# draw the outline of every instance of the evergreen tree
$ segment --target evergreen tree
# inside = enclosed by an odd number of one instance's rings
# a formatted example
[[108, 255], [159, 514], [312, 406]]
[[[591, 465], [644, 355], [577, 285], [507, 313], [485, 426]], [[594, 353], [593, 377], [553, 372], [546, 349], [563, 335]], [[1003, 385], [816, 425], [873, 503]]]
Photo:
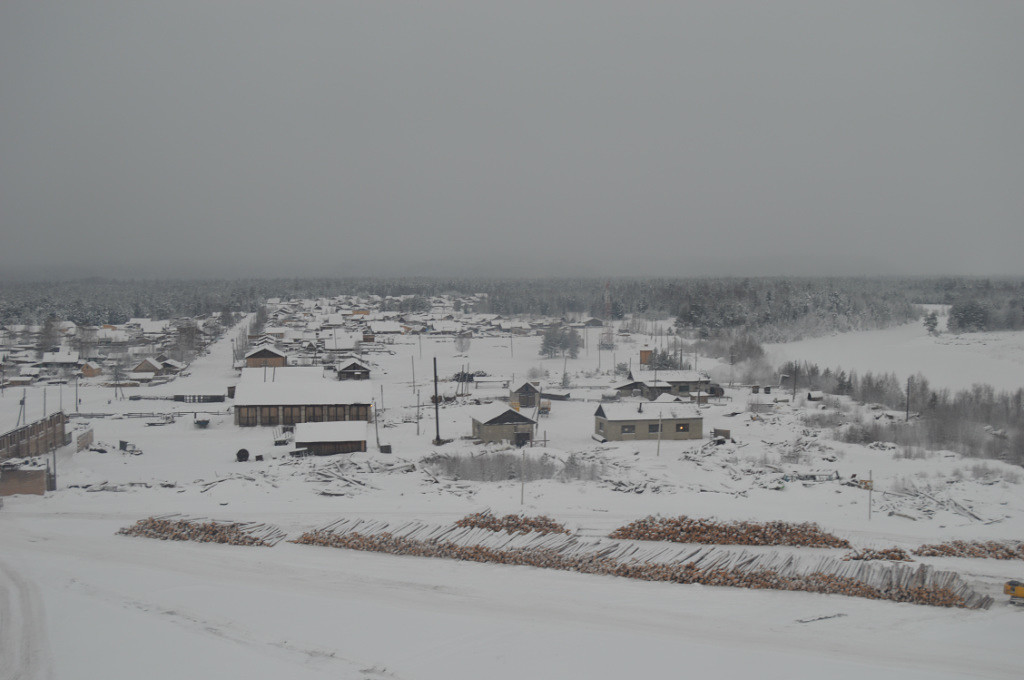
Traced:
[[557, 356], [562, 347], [561, 336], [562, 332], [560, 326], [551, 326], [545, 332], [542, 338], [542, 342], [540, 350], [540, 355], [550, 358]]

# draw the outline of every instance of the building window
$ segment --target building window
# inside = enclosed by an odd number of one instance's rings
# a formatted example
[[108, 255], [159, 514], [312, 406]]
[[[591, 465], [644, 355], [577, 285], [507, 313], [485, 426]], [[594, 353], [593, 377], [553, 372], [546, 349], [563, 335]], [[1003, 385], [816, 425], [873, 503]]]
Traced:
[[302, 406], [283, 406], [283, 417], [282, 424], [287, 425], [292, 425], [302, 422]]
[[256, 426], [258, 423], [257, 417], [258, 415], [258, 411], [256, 407], [248, 406], [244, 406], [238, 408], [238, 424], [241, 426]]
[[603, 432], [604, 432], [604, 421], [598, 421], [597, 426], [598, 431]]
[[262, 425], [278, 425], [278, 406], [260, 406], [260, 420]]
[[689, 432], [690, 428], [689, 423], [676, 423], [676, 432]]
[[635, 425], [621, 425], [621, 434], [635, 434]]
[[343, 407], [336, 405], [330, 405], [326, 407], [326, 417], [327, 421], [332, 422], [343, 420], [343, 413], [342, 411]]
[[656, 424], [648, 424], [648, 433], [658, 433], [661, 431], [661, 427], [660, 422]]
[[320, 422], [324, 421], [324, 406], [306, 406], [306, 422]]

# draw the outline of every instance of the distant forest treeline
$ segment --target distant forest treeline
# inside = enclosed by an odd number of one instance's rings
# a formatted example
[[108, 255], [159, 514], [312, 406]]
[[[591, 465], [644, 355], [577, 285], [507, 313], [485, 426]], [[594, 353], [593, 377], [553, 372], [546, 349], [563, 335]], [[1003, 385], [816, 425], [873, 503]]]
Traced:
[[[51, 315], [81, 324], [121, 323], [132, 317], [167, 318], [202, 315], [217, 311], [255, 311], [267, 297], [296, 298], [329, 297], [342, 294], [393, 296], [412, 295], [424, 298], [446, 293], [460, 295], [487, 293], [487, 299], [474, 311], [510, 314], [577, 317], [586, 315], [619, 319], [632, 315], [675, 319], [678, 327], [706, 338], [746, 333], [763, 342], [789, 340], [808, 335], [886, 327], [918, 318], [917, 303], [951, 304], [950, 329], [964, 331], [1024, 328], [1024, 280], [952, 278], [705, 278], [683, 279], [532, 279], [349, 278], [345, 279], [125, 280], [92, 279], [61, 282], [9, 283], [0, 285], [0, 323], [40, 323]], [[608, 310], [605, 301], [606, 282], [610, 301]]]

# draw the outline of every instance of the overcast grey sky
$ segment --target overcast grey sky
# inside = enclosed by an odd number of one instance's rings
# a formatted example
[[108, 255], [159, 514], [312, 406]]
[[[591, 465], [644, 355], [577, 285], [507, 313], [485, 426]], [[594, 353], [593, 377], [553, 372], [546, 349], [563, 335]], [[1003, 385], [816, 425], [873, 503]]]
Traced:
[[170, 0], [166, 2], [2, 0], [0, 9], [0, 277], [32, 276], [480, 275], [1023, 274], [1024, 233], [1024, 2], [859, 1], [757, 2], [379, 2]]

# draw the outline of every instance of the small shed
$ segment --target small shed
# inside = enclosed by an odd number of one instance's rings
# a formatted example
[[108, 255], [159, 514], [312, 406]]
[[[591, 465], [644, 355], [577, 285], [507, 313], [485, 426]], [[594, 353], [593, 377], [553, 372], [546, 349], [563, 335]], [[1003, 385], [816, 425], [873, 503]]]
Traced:
[[517, 446], [523, 446], [530, 442], [534, 436], [536, 421], [511, 408], [498, 406], [500, 407], [486, 407], [475, 413], [472, 419], [472, 433], [475, 438], [485, 442], [498, 442], [507, 441]]
[[808, 392], [806, 397], [808, 401], [823, 401], [825, 394], [821, 391], [812, 390]]
[[510, 395], [510, 402], [514, 402], [519, 404], [520, 408], [533, 408], [536, 406], [542, 390], [538, 381], [528, 381], [521, 384], [518, 388], [511, 390]]
[[294, 442], [297, 447], [309, 450], [313, 455], [329, 455], [358, 452], [365, 452], [367, 448], [367, 424], [363, 421], [343, 421], [341, 422], [320, 422], [300, 423], [295, 425], [294, 434]]

